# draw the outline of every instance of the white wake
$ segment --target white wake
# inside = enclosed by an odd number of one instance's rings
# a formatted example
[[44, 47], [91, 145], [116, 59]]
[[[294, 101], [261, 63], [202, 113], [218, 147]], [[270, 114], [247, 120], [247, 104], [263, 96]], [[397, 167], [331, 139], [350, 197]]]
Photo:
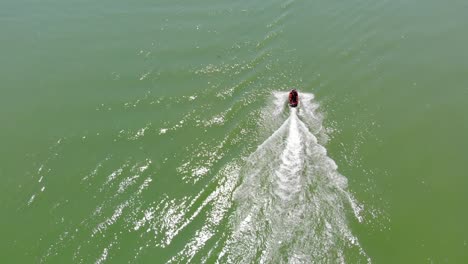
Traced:
[[312, 94], [300, 94], [301, 101], [298, 109], [290, 109], [285, 105], [288, 93], [275, 93], [274, 104], [267, 109], [264, 122], [268, 130], [268, 125], [280, 127], [249, 156], [240, 174], [241, 183], [234, 193], [235, 210], [232, 220], [233, 231], [227, 240], [226, 244], [218, 258], [218, 262], [241, 263], [353, 263], [371, 262], [350, 229], [348, 218], [354, 214], [358, 220], [360, 207], [346, 190], [348, 180], [338, 173], [336, 163], [327, 156], [327, 151], [318, 141], [326, 141], [326, 136], [322, 128], [322, 117], [317, 111], [318, 106]]

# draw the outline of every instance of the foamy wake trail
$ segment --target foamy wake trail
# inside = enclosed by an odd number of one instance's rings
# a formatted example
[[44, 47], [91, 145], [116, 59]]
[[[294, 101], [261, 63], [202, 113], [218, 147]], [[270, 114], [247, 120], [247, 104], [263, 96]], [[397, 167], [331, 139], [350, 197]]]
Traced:
[[[286, 110], [285, 103], [288, 94], [275, 92], [274, 111], [268, 110], [270, 120], [264, 120], [274, 125], [279, 120], [287, 118], [283, 123], [249, 158], [241, 173], [241, 183], [233, 195], [236, 206], [232, 220], [233, 230], [218, 258], [219, 263], [360, 263], [371, 262], [349, 227], [348, 217], [353, 213], [360, 219], [357, 203], [346, 190], [348, 180], [338, 173], [336, 163], [327, 156], [327, 151], [318, 141], [314, 133], [322, 133], [322, 119], [316, 111], [318, 105], [313, 101], [313, 94], [300, 94], [302, 99], [299, 109]], [[289, 118], [284, 112], [290, 111]]]

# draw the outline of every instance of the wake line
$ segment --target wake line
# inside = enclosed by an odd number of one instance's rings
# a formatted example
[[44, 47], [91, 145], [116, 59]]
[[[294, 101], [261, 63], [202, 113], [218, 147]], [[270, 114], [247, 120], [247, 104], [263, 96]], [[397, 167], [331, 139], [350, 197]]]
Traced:
[[[312, 94], [302, 93], [300, 107], [294, 110], [286, 106], [287, 93], [275, 91], [271, 105], [265, 108], [263, 118], [259, 123], [267, 139], [241, 163], [228, 164], [217, 177], [219, 185], [205, 200], [202, 206], [207, 219], [181, 251], [171, 258], [167, 263], [189, 262], [193, 261], [225, 263], [370, 263], [370, 260], [351, 231], [347, 218], [351, 209], [359, 221], [360, 206], [347, 190], [347, 179], [339, 173], [337, 164], [327, 156], [325, 145], [327, 137], [322, 125], [322, 116]], [[226, 232], [223, 223], [225, 218], [231, 230]], [[194, 214], [186, 223], [191, 223], [201, 210]]]
[[[237, 206], [232, 221], [233, 231], [219, 257], [218, 262], [241, 263], [322, 263], [371, 262], [348, 226], [347, 211], [352, 209], [359, 220], [359, 207], [350, 193], [346, 191], [347, 179], [338, 173], [336, 163], [327, 156], [326, 148], [319, 144], [316, 136], [308, 128], [312, 127], [321, 132], [322, 125], [320, 115], [316, 111], [319, 105], [313, 101], [313, 94], [302, 94], [304, 99], [299, 110], [291, 109], [288, 118], [249, 157], [246, 164], [240, 173], [241, 183], [232, 196]], [[274, 111], [269, 111], [271, 120], [266, 119], [265, 122], [275, 123], [284, 117], [284, 103], [287, 95], [283, 93], [275, 93]]]
[[303, 166], [303, 163], [301, 159], [302, 151], [301, 140], [301, 136], [299, 133], [298, 121], [296, 113], [296, 109], [291, 109], [291, 116], [289, 119], [289, 130], [285, 148], [281, 155], [281, 164], [278, 171], [275, 172], [277, 179], [277, 190], [274, 192], [283, 199], [289, 199], [289, 197], [300, 190], [300, 178], [298, 175]]

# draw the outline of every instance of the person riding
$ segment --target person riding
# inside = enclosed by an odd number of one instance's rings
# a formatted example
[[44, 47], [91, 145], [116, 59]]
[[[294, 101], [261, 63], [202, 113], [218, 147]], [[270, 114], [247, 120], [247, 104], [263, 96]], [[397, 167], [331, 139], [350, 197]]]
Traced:
[[290, 102], [297, 102], [298, 93], [297, 92], [294, 88], [289, 94], [289, 98]]

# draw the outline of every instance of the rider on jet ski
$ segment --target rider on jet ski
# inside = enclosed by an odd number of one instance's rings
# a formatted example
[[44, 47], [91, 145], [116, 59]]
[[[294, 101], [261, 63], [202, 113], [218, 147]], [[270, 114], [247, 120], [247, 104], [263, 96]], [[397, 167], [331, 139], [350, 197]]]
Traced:
[[292, 89], [289, 94], [289, 105], [292, 107], [297, 107], [298, 103], [299, 100], [297, 91], [294, 89]]

